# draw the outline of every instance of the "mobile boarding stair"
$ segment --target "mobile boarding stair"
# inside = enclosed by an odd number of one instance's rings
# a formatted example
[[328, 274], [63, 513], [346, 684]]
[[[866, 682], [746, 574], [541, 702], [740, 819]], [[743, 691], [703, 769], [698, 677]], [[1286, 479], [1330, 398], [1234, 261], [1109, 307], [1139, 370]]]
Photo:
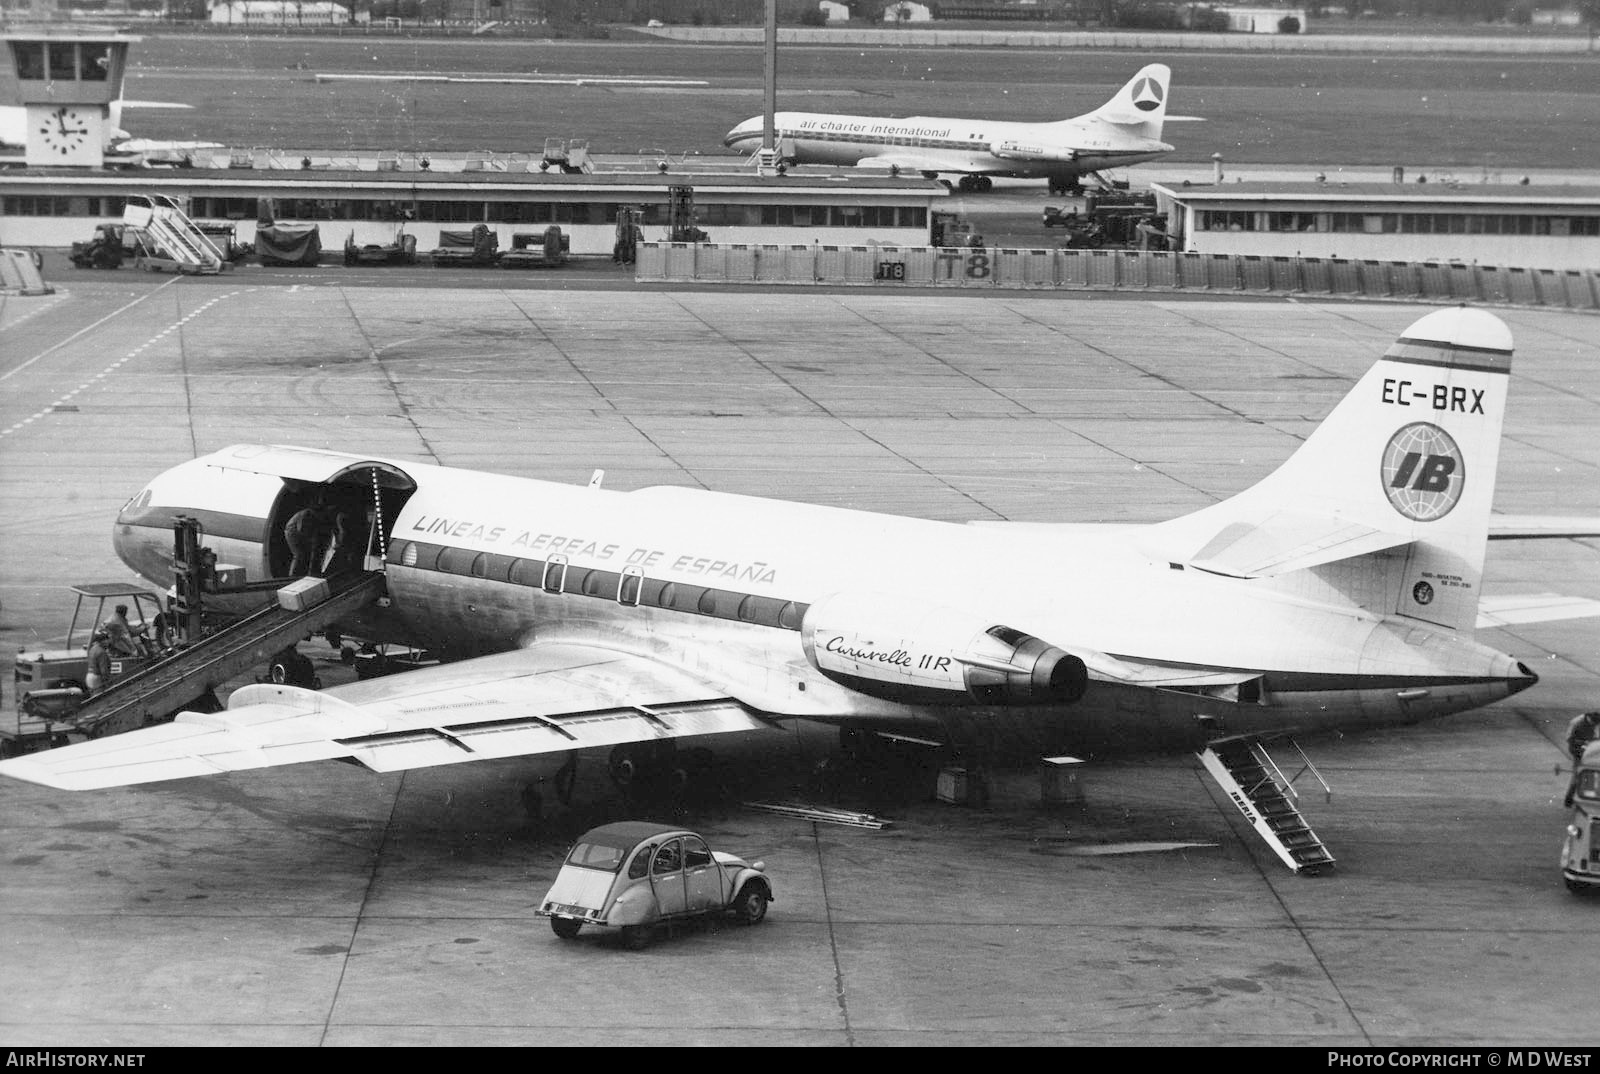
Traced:
[[1326, 795], [1332, 792], [1301, 749], [1291, 738], [1287, 742], [1304, 764], [1294, 778], [1286, 777], [1257, 735], [1243, 735], [1213, 739], [1198, 756], [1204, 766], [1260, 836], [1292, 871], [1314, 874], [1332, 866], [1335, 860], [1300, 812], [1294, 781], [1308, 772], [1321, 784]]
[[306, 637], [317, 633], [386, 595], [383, 574], [354, 572], [329, 580], [330, 595], [322, 602], [300, 611], [276, 602], [82, 701], [71, 713], [58, 719], [78, 735], [95, 739], [167, 720], [173, 713], [254, 667], [270, 664], [276, 654]]
[[125, 237], [136, 249], [134, 264], [149, 271], [169, 271], [185, 274], [216, 274], [232, 269], [226, 253], [198, 228], [173, 199], [160, 195], [150, 195], [142, 198], [147, 204], [137, 204], [131, 198], [124, 210]]

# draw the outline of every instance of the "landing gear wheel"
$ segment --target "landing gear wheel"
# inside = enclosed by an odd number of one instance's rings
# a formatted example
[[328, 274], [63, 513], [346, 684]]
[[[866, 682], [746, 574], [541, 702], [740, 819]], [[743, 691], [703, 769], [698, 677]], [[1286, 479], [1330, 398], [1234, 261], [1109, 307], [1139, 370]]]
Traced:
[[736, 897], [733, 908], [736, 919], [741, 923], [747, 925], [759, 924], [766, 916], [769, 901], [766, 893], [757, 883], [746, 884]]
[[571, 940], [578, 936], [583, 926], [583, 922], [568, 918], [560, 917], [551, 917], [550, 921], [552, 930], [556, 936], [564, 940]]
[[621, 746], [612, 751], [608, 764], [609, 773], [613, 781], [618, 788], [625, 791], [632, 789], [639, 781], [641, 765], [631, 752]]

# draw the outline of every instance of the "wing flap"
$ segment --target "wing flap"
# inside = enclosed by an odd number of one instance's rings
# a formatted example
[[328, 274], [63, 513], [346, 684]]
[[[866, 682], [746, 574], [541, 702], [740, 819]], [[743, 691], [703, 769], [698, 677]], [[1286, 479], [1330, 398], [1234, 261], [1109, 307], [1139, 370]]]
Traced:
[[729, 698], [660, 706], [612, 708], [551, 718], [525, 717], [375, 735], [343, 740], [351, 755], [367, 766], [383, 772], [472, 761], [598, 747], [632, 742], [764, 729], [769, 725]]

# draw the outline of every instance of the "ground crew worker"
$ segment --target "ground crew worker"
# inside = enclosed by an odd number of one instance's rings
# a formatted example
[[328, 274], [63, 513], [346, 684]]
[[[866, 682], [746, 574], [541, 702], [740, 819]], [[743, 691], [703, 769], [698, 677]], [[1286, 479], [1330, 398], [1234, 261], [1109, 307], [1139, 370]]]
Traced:
[[295, 577], [318, 574], [319, 554], [329, 527], [328, 508], [319, 504], [304, 508], [291, 516], [284, 528], [284, 535], [292, 555], [290, 574]]
[[368, 531], [367, 520], [363, 512], [354, 506], [346, 505], [338, 509], [334, 521], [334, 553], [330, 570], [334, 574], [362, 568], [366, 553], [365, 541]]
[[107, 644], [108, 636], [104, 631], [97, 631], [94, 635], [88, 651], [88, 661], [85, 682], [88, 694], [93, 695], [103, 690], [109, 682], [111, 660]]
[[1565, 744], [1573, 763], [1573, 770], [1564, 801], [1565, 807], [1571, 807], [1573, 803], [1579, 765], [1583, 754], [1588, 745], [1600, 735], [1600, 711], [1587, 711], [1574, 718], [1568, 725]]
[[133, 634], [131, 626], [127, 618], [128, 606], [119, 604], [115, 607], [113, 615], [102, 624], [102, 631], [106, 636], [108, 648], [111, 654], [119, 656], [141, 656], [142, 651]]

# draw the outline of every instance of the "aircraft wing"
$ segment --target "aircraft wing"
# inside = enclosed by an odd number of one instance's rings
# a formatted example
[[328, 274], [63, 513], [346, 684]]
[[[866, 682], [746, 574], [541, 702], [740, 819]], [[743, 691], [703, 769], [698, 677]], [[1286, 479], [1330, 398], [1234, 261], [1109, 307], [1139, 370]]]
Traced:
[[970, 161], [954, 161], [949, 157], [931, 157], [908, 153], [897, 153], [865, 157], [855, 164], [858, 169], [899, 170], [905, 172], [931, 171], [936, 172], [958, 172], [966, 174], [1004, 174], [1005, 168], [998, 162], [989, 166]]
[[732, 698], [672, 666], [644, 657], [573, 643], [551, 643], [319, 691], [270, 684], [247, 686], [233, 693], [228, 710], [216, 714], [183, 713], [170, 723], [0, 762], [0, 773], [63, 789], [93, 789], [335, 758], [351, 758], [382, 772], [476, 760], [568, 751], [623, 743], [767, 728], [771, 726]]

